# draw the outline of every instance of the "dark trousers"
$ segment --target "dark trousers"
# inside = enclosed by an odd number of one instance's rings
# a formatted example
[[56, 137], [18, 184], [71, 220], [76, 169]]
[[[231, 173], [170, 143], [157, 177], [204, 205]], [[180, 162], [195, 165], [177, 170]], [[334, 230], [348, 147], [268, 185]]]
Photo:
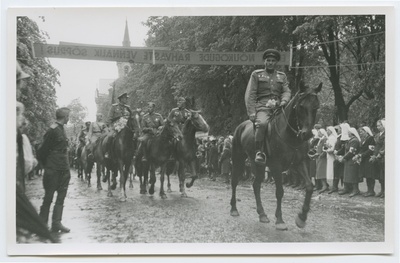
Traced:
[[46, 168], [44, 172], [43, 179], [43, 186], [45, 191], [45, 195], [44, 197], [42, 206], [48, 210], [53, 200], [54, 193], [57, 192], [57, 196], [56, 200], [55, 205], [63, 206], [64, 202], [67, 192], [70, 179], [70, 170], [61, 170], [48, 169]]

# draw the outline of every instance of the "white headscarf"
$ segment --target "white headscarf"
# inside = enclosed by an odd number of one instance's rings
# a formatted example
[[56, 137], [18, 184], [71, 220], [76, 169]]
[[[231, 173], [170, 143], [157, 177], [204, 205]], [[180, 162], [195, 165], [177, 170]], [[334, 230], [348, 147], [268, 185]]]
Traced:
[[314, 136], [313, 138], [316, 139], [314, 138], [319, 138], [318, 133], [319, 132], [315, 129], [312, 129], [312, 132]]
[[338, 136], [336, 131], [334, 127], [333, 126], [329, 126], [328, 128], [327, 126], [327, 130], [331, 131], [332, 134], [329, 136], [334, 136], [336, 139], [337, 137]]
[[349, 131], [349, 133], [354, 134], [352, 135], [356, 136], [360, 143], [361, 141], [360, 137], [356, 129], [354, 128], [350, 128]]
[[368, 126], [364, 126], [361, 128], [371, 136], [373, 136], [373, 134], [371, 130]]
[[385, 119], [381, 119], [380, 121], [383, 127], [385, 128]]
[[340, 124], [341, 132], [341, 141], [346, 141], [350, 139], [348, 134], [350, 127], [351, 126], [347, 123], [342, 123]]
[[321, 128], [322, 129], [317, 130], [323, 134], [323, 136], [328, 137], [328, 135], [325, 129]]

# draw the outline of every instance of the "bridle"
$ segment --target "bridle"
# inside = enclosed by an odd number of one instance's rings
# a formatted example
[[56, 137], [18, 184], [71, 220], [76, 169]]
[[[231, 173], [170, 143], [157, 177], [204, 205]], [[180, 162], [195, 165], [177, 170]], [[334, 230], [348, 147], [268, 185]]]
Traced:
[[[296, 127], [293, 127], [290, 123], [283, 107], [280, 108], [284, 117], [287, 127], [289, 127], [291, 131], [295, 134], [297, 139], [299, 137], [301, 132], [301, 128], [298, 115], [296, 110], [297, 108], [303, 100], [309, 96], [317, 96], [317, 94], [313, 92], [304, 93], [304, 92], [300, 93], [298, 92], [293, 98], [291, 102], [285, 107], [288, 107], [291, 103], [295, 103], [294, 107], [293, 105], [292, 111], [294, 111], [294, 117], [296, 121]], [[275, 126], [275, 130], [279, 138], [286, 144], [293, 149], [297, 150], [298, 148], [293, 146], [289, 144], [284, 140], [279, 132], [277, 125], [277, 120], [278, 119], [274, 118]], [[319, 106], [315, 108], [316, 109], [320, 108], [319, 107]]]

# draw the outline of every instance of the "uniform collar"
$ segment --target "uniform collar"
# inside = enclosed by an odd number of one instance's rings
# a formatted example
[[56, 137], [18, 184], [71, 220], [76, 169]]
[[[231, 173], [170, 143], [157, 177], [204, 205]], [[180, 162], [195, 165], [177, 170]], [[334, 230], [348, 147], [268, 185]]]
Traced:
[[55, 122], [55, 123], [62, 127], [63, 127], [64, 124], [63, 124], [58, 121]]

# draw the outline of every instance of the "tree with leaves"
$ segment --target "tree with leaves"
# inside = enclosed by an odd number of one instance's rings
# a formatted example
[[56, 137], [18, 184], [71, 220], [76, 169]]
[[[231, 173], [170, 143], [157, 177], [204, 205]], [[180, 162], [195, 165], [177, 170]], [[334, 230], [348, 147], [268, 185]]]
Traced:
[[31, 47], [33, 42], [45, 43], [48, 36], [46, 32], [41, 31], [35, 22], [27, 17], [17, 17], [17, 59], [24, 71], [31, 76], [26, 80], [27, 84], [21, 91], [20, 101], [25, 105], [25, 116], [29, 122], [28, 135], [32, 141], [41, 139], [45, 132], [51, 124], [55, 117], [56, 103], [56, 98], [55, 85], [59, 84], [59, 73], [50, 63], [48, 59], [42, 58], [34, 58]]
[[84, 125], [84, 121], [87, 115], [88, 111], [86, 107], [82, 105], [80, 100], [81, 99], [77, 98], [71, 101], [67, 106], [70, 109], [69, 122], [72, 126], [73, 124], [73, 133], [75, 134], [79, 133], [80, 129], [79, 127], [83, 127], [81, 126]]
[[[374, 111], [384, 115], [384, 69], [385, 44], [384, 40], [385, 20], [385, 16], [371, 15], [362, 15], [360, 16], [314, 16], [306, 17], [303, 24], [297, 27], [294, 33], [300, 37], [303, 41], [301, 46], [307, 46], [309, 57], [313, 65], [320, 66], [320, 72], [325, 73], [330, 82], [332, 87], [337, 118], [337, 123], [353, 117], [349, 115], [350, 108], [357, 101], [362, 103], [364, 108], [367, 105], [373, 105]], [[375, 122], [378, 116], [369, 116], [374, 115], [372, 111], [364, 110], [361, 112], [369, 112], [368, 116], [364, 116], [364, 119], [370, 119], [370, 122]], [[361, 116], [352, 116], [357, 120]], [[376, 102], [382, 106], [377, 108]]]

